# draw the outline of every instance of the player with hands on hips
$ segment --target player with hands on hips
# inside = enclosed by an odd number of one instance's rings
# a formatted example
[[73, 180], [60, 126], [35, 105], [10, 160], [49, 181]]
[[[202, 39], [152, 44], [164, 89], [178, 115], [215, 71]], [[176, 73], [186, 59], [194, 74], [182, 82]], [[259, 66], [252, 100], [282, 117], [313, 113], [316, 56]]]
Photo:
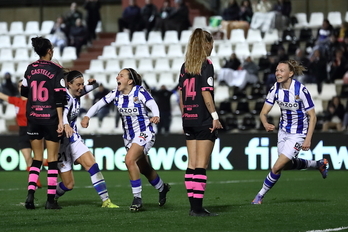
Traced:
[[[169, 184], [165, 184], [154, 169], [151, 166], [147, 154], [154, 144], [155, 140], [155, 134], [152, 123], [158, 123], [160, 120], [158, 107], [155, 101], [149, 92], [141, 86], [142, 82], [141, 76], [132, 68], [126, 68], [121, 70], [116, 78], [117, 83], [117, 87], [91, 107], [81, 122], [82, 127], [87, 128], [90, 118], [102, 107], [109, 103], [114, 102], [122, 118], [122, 123], [124, 131], [123, 137], [125, 146], [127, 151], [125, 158], [125, 163], [128, 170], [132, 191], [134, 198], [129, 210], [134, 211], [139, 211], [142, 207], [142, 185], [140, 175], [141, 173], [147, 178], [151, 185], [159, 191], [159, 206], [163, 206], [166, 202], [166, 195], [170, 188]], [[149, 109], [154, 117], [149, 118]]]

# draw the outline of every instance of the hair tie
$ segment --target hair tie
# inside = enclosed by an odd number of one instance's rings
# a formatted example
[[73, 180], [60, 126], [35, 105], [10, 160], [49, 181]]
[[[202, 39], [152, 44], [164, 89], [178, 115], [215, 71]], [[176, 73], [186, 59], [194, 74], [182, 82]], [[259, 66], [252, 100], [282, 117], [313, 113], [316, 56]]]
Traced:
[[130, 69], [128, 68], [126, 68], [129, 72], [131, 75], [132, 80], [133, 79], [135, 86], [136, 84], [136, 82], [134, 77]]

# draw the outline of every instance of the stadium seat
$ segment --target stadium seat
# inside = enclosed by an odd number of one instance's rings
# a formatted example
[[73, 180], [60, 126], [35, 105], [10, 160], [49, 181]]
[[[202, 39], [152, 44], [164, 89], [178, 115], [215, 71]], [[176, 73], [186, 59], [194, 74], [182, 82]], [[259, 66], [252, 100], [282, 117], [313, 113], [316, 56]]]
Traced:
[[135, 46], [141, 44], [145, 44], [147, 43], [145, 33], [144, 31], [135, 31], [133, 34], [131, 42], [131, 45]]
[[170, 58], [181, 57], [183, 56], [182, 47], [180, 44], [170, 44], [168, 47], [167, 57]]
[[62, 62], [69, 62], [77, 59], [76, 50], [76, 48], [72, 46], [69, 46], [65, 47], [61, 55], [61, 58]]
[[7, 48], [11, 47], [11, 39], [9, 35], [0, 35], [0, 48]]
[[118, 32], [116, 35], [115, 41], [110, 44], [113, 46], [119, 47], [125, 45], [129, 45], [130, 43], [130, 37], [128, 32]]
[[179, 116], [173, 116], [172, 119], [170, 126], [170, 130], [169, 128], [170, 133], [178, 134], [182, 134], [183, 133], [182, 122], [182, 117], [181, 115]]
[[328, 12], [328, 20], [329, 20], [331, 25], [334, 27], [341, 27], [342, 23], [342, 17], [341, 12], [337, 11], [331, 11], [333, 12]]
[[34, 35], [39, 36], [40, 32], [40, 28], [39, 23], [38, 21], [28, 21], [26, 24], [24, 32], [25, 35]]
[[163, 72], [159, 74], [159, 78], [158, 85], [160, 88], [162, 85], [166, 86], [167, 89], [171, 89], [175, 87], [178, 83], [175, 82], [173, 78], [173, 74], [170, 72]]
[[4, 21], [0, 22], [0, 35], [7, 35], [8, 33], [8, 23], [6, 22], [2, 22]]
[[208, 28], [207, 18], [204, 16], [196, 16], [193, 18], [192, 29], [200, 28], [204, 29]]
[[337, 86], [333, 83], [323, 83], [322, 90], [321, 94], [318, 95], [318, 98], [322, 100], [331, 100], [333, 96], [337, 96], [336, 87]]
[[214, 72], [216, 73], [220, 71], [222, 67], [221, 66], [220, 60], [219, 57], [215, 56], [216, 57], [212, 57], [208, 58], [212, 61], [214, 68]]
[[216, 55], [220, 58], [229, 58], [233, 52], [232, 45], [231, 43], [227, 42], [223, 43], [221, 43], [217, 45], [217, 51]]
[[21, 21], [12, 21], [10, 25], [9, 35], [13, 36], [16, 35], [24, 34], [24, 29], [23, 22]]
[[147, 42], [148, 45], [160, 44], [164, 43], [163, 42], [162, 36], [160, 31], [150, 31], [149, 36]]
[[189, 41], [190, 35], [191, 37], [192, 31], [190, 30], [183, 30], [181, 33], [180, 42], [179, 40], [180, 44], [184, 44], [186, 45]]
[[134, 57], [139, 59], [140, 58], [145, 58], [150, 57], [149, 46], [146, 44], [139, 44], [141, 45], [136, 45], [135, 50], [135, 52]]
[[120, 71], [121, 70], [119, 60], [115, 59], [109, 59], [107, 60], [106, 61], [105, 68], [104, 72], [111, 75], [111, 77], [115, 77], [115, 75], [117, 75]]
[[296, 13], [295, 16], [297, 20], [297, 22], [294, 26], [295, 29], [300, 29], [308, 27], [308, 25], [307, 14], [305, 13]]
[[6, 61], [13, 61], [13, 56], [12, 49], [10, 48], [1, 48], [0, 51], [0, 60], [1, 62]]
[[122, 69], [127, 68], [132, 68], [136, 70], [137, 70], [136, 60], [135, 59], [127, 58], [129, 59], [124, 59], [122, 63]]
[[16, 35], [13, 37], [12, 48], [27, 48], [27, 43], [26, 36], [24, 35]]
[[249, 102], [247, 99], [242, 99], [238, 101], [235, 111], [233, 111], [233, 114], [238, 115], [242, 115], [248, 113], [250, 113]]
[[114, 46], [108, 45], [103, 47], [103, 51], [101, 56], [98, 56], [98, 59], [106, 60], [111, 59], [116, 59], [117, 57], [116, 50]]
[[[60, 59], [61, 61], [61, 55], [60, 48], [56, 47], [54, 47], [53, 58], [51, 59], [54, 59], [58, 61], [58, 63]], [[34, 50], [33, 49], [31, 53], [33, 53], [31, 54], [35, 56], [35, 59], [33, 60], [37, 60], [38, 59], [38, 55], [36, 54]], [[34, 58], [32, 55], [31, 58]]]
[[237, 45], [236, 43], [235, 49], [234, 51], [237, 56], [239, 59], [243, 59], [243, 60], [249, 56], [250, 56], [250, 52], [248, 43], [238, 43]]
[[23, 77], [26, 70], [29, 64], [28, 61], [21, 61], [17, 63], [17, 67], [15, 73], [15, 75], [21, 79], [23, 78], [21, 77]]
[[6, 124], [6, 120], [2, 118], [0, 118], [0, 133], [3, 134], [8, 132]]
[[171, 70], [169, 62], [169, 59], [165, 58], [157, 58], [155, 61], [154, 71], [158, 73], [164, 72], [168, 72], [168, 70]]
[[166, 31], [164, 36], [163, 43], [166, 45], [172, 44], [176, 44], [179, 43], [178, 36], [178, 32], [174, 30], [169, 30], [167, 31]]
[[258, 43], [253, 43], [250, 55], [252, 58], [253, 59], [258, 59], [263, 56], [266, 56], [267, 55], [267, 51], [265, 43], [261, 42], [256, 42]]
[[111, 85], [109, 81], [109, 78], [107, 74], [99, 72], [100, 73], [95, 73], [93, 74], [93, 78], [100, 84], [101, 84], [106, 88], [110, 89], [115, 88], [115, 84]]
[[242, 29], [234, 29], [231, 31], [231, 35], [229, 41], [229, 42], [233, 43], [231, 44], [244, 43], [246, 41], [244, 33], [244, 30]]
[[16, 117], [16, 109], [15, 105], [11, 104], [8, 104], [7, 103], [6, 108], [3, 115], [1, 117], [4, 119], [8, 120], [15, 119]]
[[43, 36], [49, 35], [53, 27], [55, 22], [52, 20], [46, 20], [42, 22], [40, 31], [40, 35]]
[[14, 61], [18, 62], [19, 61], [28, 61], [29, 59], [29, 53], [27, 48], [18, 48], [16, 49], [15, 50]]
[[164, 44], [156, 44], [152, 46], [151, 53], [151, 57], [153, 58], [166, 57], [166, 53]]
[[263, 38], [263, 42], [266, 44], [271, 44], [277, 41], [279, 41], [279, 39], [278, 30], [276, 29], [272, 29], [274, 30], [268, 31], [266, 32]]
[[348, 11], [346, 11], [344, 21], [347, 22], [348, 22]]
[[224, 101], [229, 100], [229, 87], [227, 86], [216, 85], [215, 87], [214, 94], [215, 92], [214, 99], [217, 105], [220, 105], [218, 104]]
[[140, 58], [138, 67], [137, 71], [140, 73], [151, 72], [154, 70], [153, 63], [152, 59], [148, 58], [150, 59], [141, 59]]
[[125, 58], [132, 58], [134, 57], [133, 53], [133, 49], [131, 45], [124, 45], [119, 48], [118, 58], [122, 59]]
[[262, 42], [262, 40], [261, 31], [258, 29], [249, 29], [248, 32], [246, 42], [250, 44], [257, 42]]
[[172, 61], [171, 69], [172, 73], [174, 73], [176, 76], [174, 80], [176, 80], [178, 77], [179, 76], [182, 65], [183, 64], [185, 59], [183, 58], [185, 57], [176, 57], [178, 58], [174, 58]]
[[316, 29], [320, 27], [321, 27], [322, 24], [324, 19], [324, 15], [323, 12], [312, 12], [310, 15], [310, 17], [308, 25], [309, 28]]
[[104, 68], [104, 61], [102, 60], [96, 59], [92, 59], [90, 62], [89, 69], [85, 70], [85, 73], [90, 74], [103, 73], [105, 69]]
[[142, 75], [142, 76], [145, 81], [150, 88], [150, 89], [155, 88], [157, 89], [158, 87], [157, 74], [154, 72], [147, 72]]

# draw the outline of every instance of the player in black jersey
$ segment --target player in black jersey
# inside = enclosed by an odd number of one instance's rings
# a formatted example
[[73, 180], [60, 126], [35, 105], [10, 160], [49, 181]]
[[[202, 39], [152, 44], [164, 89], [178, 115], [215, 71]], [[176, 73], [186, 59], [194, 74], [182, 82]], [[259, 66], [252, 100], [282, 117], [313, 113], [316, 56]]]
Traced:
[[197, 27], [192, 34], [189, 41], [184, 64], [182, 66], [179, 80], [180, 106], [182, 114], [183, 123], [183, 127], [186, 137], [186, 143], [188, 151], [188, 167], [185, 174], [185, 184], [191, 207], [189, 216], [213, 216], [217, 215], [203, 208], [203, 201], [207, 178], [206, 171], [211, 153], [217, 136], [217, 130], [222, 128], [218, 115], [216, 112], [213, 93], [214, 87], [214, 69], [212, 63], [207, 58], [211, 53], [213, 46], [213, 39], [210, 33]]
[[24, 76], [23, 83], [21, 90], [21, 95], [28, 98], [27, 104], [28, 134], [34, 155], [33, 161], [29, 171], [28, 186], [28, 193], [25, 205], [26, 209], [35, 209], [34, 200], [34, 195], [36, 188], [36, 183], [39, 176], [43, 158], [44, 146], [44, 139], [47, 149], [48, 170], [47, 177], [47, 184], [48, 182], [46, 209], [58, 209], [62, 208], [54, 201], [56, 191], [58, 172], [57, 164], [59, 145], [59, 135], [64, 131], [63, 122], [63, 109], [66, 99], [65, 85], [63, 72], [63, 68], [58, 64], [51, 62], [53, 54], [53, 48], [51, 43], [48, 39], [40, 37], [31, 38], [34, 50], [39, 55], [39, 59], [28, 66]]

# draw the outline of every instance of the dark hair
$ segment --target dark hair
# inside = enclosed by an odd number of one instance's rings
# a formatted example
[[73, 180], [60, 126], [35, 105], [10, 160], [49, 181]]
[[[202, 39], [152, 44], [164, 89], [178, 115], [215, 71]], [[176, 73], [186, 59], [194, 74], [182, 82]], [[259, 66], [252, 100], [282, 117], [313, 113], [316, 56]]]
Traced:
[[133, 80], [134, 85], [140, 85], [138, 86], [142, 85], [142, 78], [134, 69], [130, 68], [125, 68], [125, 71], [126, 69], [129, 73], [129, 79]]
[[31, 38], [32, 44], [33, 47], [36, 53], [41, 57], [45, 56], [47, 53], [49, 49], [53, 49], [51, 42], [47, 39], [42, 37], [33, 37], [35, 38]]
[[70, 83], [72, 83], [76, 78], [83, 77], [83, 74], [80, 72], [76, 70], [74, 70], [69, 72], [68, 72], [66, 76], [66, 81]]

